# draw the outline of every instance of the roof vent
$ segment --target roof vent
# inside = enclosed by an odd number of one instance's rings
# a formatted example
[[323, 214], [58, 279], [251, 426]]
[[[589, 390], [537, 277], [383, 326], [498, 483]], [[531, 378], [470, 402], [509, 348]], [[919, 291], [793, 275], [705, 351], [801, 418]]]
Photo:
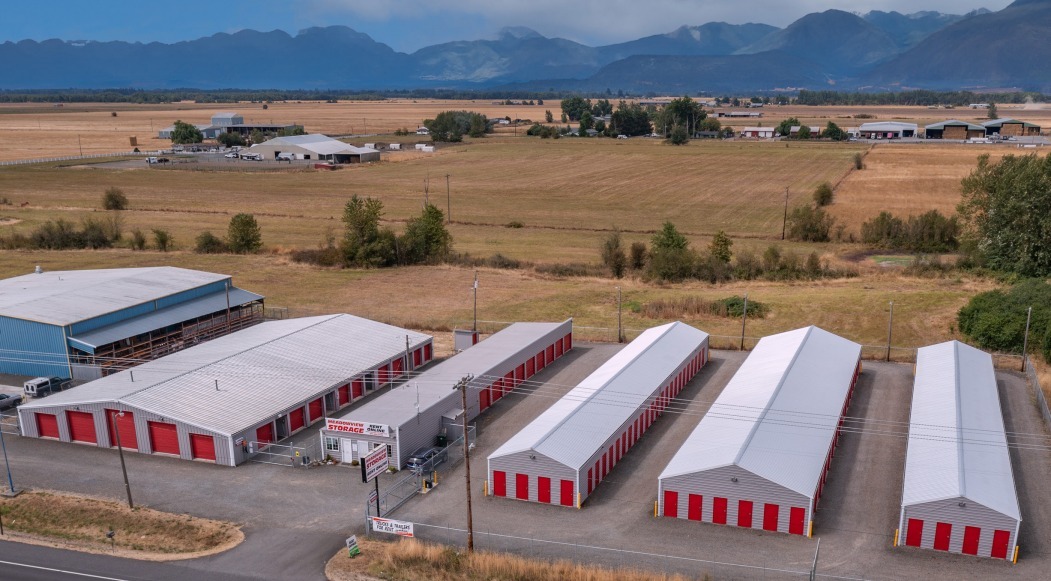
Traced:
[[42, 274], [43, 270], [42, 270], [41, 266], [37, 265], [35, 268], [35, 274]]

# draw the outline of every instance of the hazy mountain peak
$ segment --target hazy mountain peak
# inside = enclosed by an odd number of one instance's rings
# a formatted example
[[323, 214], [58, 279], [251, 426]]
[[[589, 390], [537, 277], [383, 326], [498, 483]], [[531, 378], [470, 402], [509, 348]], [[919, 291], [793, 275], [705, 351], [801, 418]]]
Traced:
[[501, 29], [497, 35], [500, 40], [506, 40], [510, 39], [521, 40], [535, 38], [545, 38], [540, 33], [528, 27], [522, 26], [509, 26]]

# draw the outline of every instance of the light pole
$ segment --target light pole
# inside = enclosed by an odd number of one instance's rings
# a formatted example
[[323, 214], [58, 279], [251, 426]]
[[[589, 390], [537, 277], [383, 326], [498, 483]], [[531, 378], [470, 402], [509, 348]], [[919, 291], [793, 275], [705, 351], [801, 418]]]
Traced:
[[6, 443], [4, 439], [2, 426], [0, 426], [0, 447], [2, 447], [8, 482], [9, 489], [8, 496], [16, 496], [20, 493], [15, 488], [9, 464], [8, 456], [6, 450]]
[[116, 438], [116, 442], [118, 449], [129, 508], [134, 509], [131, 490], [124, 457], [117, 417], [124, 418], [124, 411], [114, 411], [111, 415], [112, 425], [113, 425]]

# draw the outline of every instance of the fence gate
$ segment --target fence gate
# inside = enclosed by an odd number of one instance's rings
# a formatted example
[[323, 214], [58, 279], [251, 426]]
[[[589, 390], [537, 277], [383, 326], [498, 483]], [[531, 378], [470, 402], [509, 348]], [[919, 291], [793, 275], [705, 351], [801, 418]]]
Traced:
[[16, 435], [20, 435], [18, 415], [15, 411], [0, 413], [0, 430], [5, 434]]
[[320, 446], [316, 439], [309, 439], [302, 444], [289, 443], [283, 444], [249, 441], [248, 446], [250, 451], [248, 461], [252, 462], [294, 467], [304, 467], [315, 461], [322, 461], [324, 458], [320, 451]]

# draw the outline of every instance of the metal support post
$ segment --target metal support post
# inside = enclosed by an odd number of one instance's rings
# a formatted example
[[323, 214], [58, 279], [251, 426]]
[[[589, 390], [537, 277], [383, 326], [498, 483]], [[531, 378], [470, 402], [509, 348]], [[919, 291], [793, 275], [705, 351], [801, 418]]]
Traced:
[[625, 339], [622, 330], [622, 294], [621, 287], [617, 286], [617, 296], [618, 318], [618, 343], [622, 343]]
[[894, 302], [890, 300], [889, 307], [889, 314], [888, 325], [887, 338], [886, 359], [889, 363], [891, 356], [892, 333], [893, 315], [893, 308]]
[[478, 273], [476, 270], [473, 286], [473, 324], [472, 331], [477, 334], [477, 301], [478, 279]]
[[469, 383], [473, 378], [471, 375], [467, 375], [457, 383], [456, 388], [461, 391], [462, 399], [462, 407], [463, 449], [465, 465], [465, 474], [467, 518], [467, 548], [468, 552], [474, 552], [473, 527], [471, 478], [470, 475], [469, 436], [467, 416], [467, 387]]
[[114, 411], [111, 418], [114, 429], [118, 451], [120, 459], [123, 476], [129, 508], [134, 509], [131, 490], [126, 467], [121, 441], [119, 424], [116, 419], [118, 417], [124, 417], [124, 411]]
[[742, 323], [741, 339], [740, 346], [740, 350], [743, 351], [745, 346], [745, 341], [746, 321], [747, 317], [748, 295], [745, 293], [743, 302]]
[[1031, 305], [1028, 309], [1024, 338], [1022, 356], [1021, 372], [1025, 372], [1027, 364], [1027, 356], [1029, 332], [1032, 312], [1032, 308]]

